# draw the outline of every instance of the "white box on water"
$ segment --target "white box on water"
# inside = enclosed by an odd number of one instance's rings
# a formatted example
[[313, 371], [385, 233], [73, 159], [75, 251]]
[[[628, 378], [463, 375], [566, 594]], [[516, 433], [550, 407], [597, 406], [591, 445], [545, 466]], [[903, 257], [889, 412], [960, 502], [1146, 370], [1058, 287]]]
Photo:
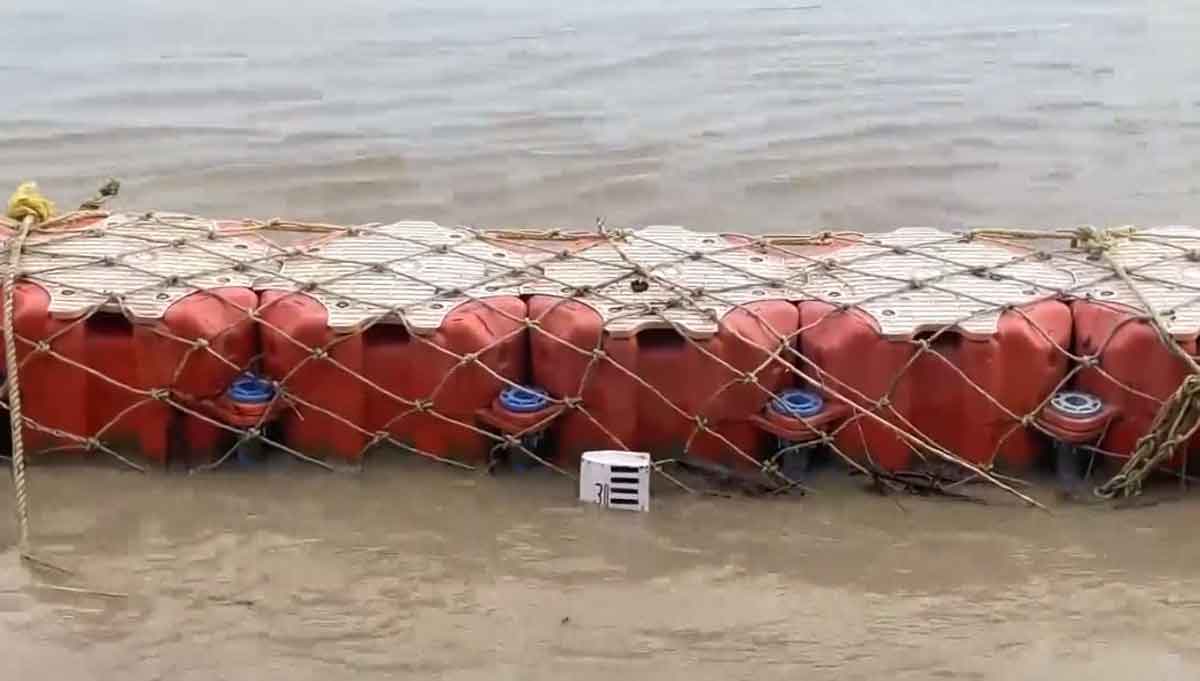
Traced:
[[649, 511], [649, 478], [651, 462], [649, 453], [611, 450], [585, 452], [581, 459], [579, 501], [594, 503], [616, 509], [642, 511]]

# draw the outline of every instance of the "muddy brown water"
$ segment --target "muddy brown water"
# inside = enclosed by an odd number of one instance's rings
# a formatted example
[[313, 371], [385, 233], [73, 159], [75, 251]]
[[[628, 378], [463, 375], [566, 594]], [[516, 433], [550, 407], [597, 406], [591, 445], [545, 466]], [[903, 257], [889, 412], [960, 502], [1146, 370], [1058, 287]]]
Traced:
[[[818, 492], [804, 499], [716, 499], [661, 493], [647, 516], [575, 504], [570, 485], [554, 475], [485, 478], [429, 466], [381, 464], [356, 477], [307, 469], [186, 476], [47, 466], [31, 470], [37, 554], [76, 573], [68, 577], [19, 567], [10, 548], [0, 564], [0, 630], [7, 678], [111, 679], [414, 678], [477, 679], [745, 678], [1192, 679], [1200, 662], [1195, 630], [1200, 614], [1199, 544], [1193, 537], [1200, 496], [1142, 509], [1119, 511], [1054, 504], [1052, 515], [1008, 505], [975, 506], [918, 499], [873, 497], [830, 470], [817, 479]], [[121, 598], [53, 591], [45, 583], [128, 594]], [[6, 524], [0, 542], [10, 546], [15, 534]]]
[[[15, 0], [1, 6], [0, 186], [35, 178], [64, 205], [83, 199], [109, 174], [125, 179], [123, 207], [340, 221], [422, 218], [486, 225], [588, 226], [598, 215], [617, 225], [669, 222], [720, 230], [880, 229], [901, 224], [1044, 225], [1198, 222], [1200, 187], [1200, 11], [1194, 3], [1062, 0], [1009, 2], [688, 0], [607, 3], [314, 1]], [[265, 472], [146, 476], [107, 468], [40, 466], [31, 471], [36, 552], [76, 573], [68, 578], [19, 566], [11, 523], [0, 524], [0, 678], [108, 679], [645, 678], [736, 679], [1193, 679], [1200, 675], [1200, 543], [1194, 531], [1200, 492], [1150, 508], [1119, 511], [1051, 503], [1052, 515], [1006, 504], [983, 507], [919, 499], [881, 499], [828, 471], [806, 499], [718, 499], [659, 494], [649, 515], [614, 514], [576, 505], [570, 484], [552, 476], [492, 478], [431, 466], [382, 462], [355, 477], [291, 466]], [[126, 593], [119, 598], [50, 590], [47, 583]], [[12, 517], [8, 482], [0, 486], [0, 518]]]

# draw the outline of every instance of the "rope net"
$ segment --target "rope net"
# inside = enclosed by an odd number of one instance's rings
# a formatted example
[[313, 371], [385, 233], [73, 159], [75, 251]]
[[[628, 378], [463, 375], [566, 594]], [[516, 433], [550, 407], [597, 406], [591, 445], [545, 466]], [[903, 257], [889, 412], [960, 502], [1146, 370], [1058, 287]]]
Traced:
[[665, 482], [695, 492], [697, 479], [773, 492], [801, 490], [814, 456], [829, 456], [884, 486], [953, 494], [966, 482], [983, 481], [1035, 505], [1010, 476], [1051, 464], [1064, 484], [1089, 485], [1102, 497], [1133, 495], [1156, 469], [1187, 479], [1187, 457], [1198, 422], [1196, 340], [1200, 327], [1200, 230], [1190, 228], [948, 231], [912, 227], [881, 234], [758, 235], [693, 232], [673, 225], [580, 232], [475, 229], [416, 222], [348, 226], [208, 219], [167, 213], [117, 214], [88, 209], [38, 223], [14, 255], [20, 224], [6, 222], [5, 262], [15, 263], [12, 322], [23, 407], [16, 432], [30, 461], [71, 453], [106, 456], [140, 470], [173, 462], [201, 470], [278, 451], [325, 468], [358, 468], [375, 450], [397, 450], [453, 467], [481, 470], [543, 466], [573, 478], [582, 452], [598, 449], [647, 451]]

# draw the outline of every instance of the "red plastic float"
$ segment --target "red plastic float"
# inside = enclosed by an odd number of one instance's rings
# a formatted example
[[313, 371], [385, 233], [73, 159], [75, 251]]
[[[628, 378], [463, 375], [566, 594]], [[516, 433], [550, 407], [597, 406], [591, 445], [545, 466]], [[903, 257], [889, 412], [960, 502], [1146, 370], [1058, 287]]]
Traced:
[[853, 240], [828, 253], [808, 253], [817, 260], [804, 287], [811, 300], [800, 303], [799, 350], [806, 359], [805, 372], [826, 391], [858, 406], [858, 411], [837, 428], [836, 446], [845, 454], [888, 471], [914, 468], [919, 462], [912, 443], [896, 431], [919, 432], [953, 454], [975, 464], [1025, 468], [1049, 446], [1046, 438], [1022, 423], [1022, 417], [1035, 412], [1059, 387], [1067, 373], [1072, 318], [1068, 306], [1054, 298], [1068, 280], [1065, 275], [1025, 253], [931, 229], [909, 227], [872, 239]]
[[[1164, 401], [1174, 393], [1191, 370], [1176, 351], [1196, 357], [1200, 322], [1200, 234], [1192, 227], [1166, 227], [1140, 231], [1135, 239], [1120, 239], [1107, 254], [1128, 271], [1138, 293], [1116, 275], [1106, 263], [1079, 259], [1072, 267], [1080, 285], [1075, 289], [1078, 299], [1072, 303], [1074, 322], [1074, 351], [1080, 357], [1089, 359], [1076, 377], [1074, 387], [1098, 398], [1105, 414], [1081, 439], [1107, 454], [1120, 458], [1131, 455], [1139, 438], [1147, 434]], [[1160, 313], [1178, 348], [1167, 348], [1149, 320], [1143, 297]], [[1182, 448], [1168, 464], [1177, 468], [1183, 464], [1187, 453], [1197, 451], [1200, 437], [1193, 437], [1186, 452]]]
[[[248, 367], [258, 349], [251, 313], [258, 303], [246, 265], [267, 254], [265, 244], [251, 239], [220, 236], [231, 225], [182, 215], [154, 214], [139, 216], [122, 215], [78, 221], [59, 230], [33, 233], [27, 241], [22, 261], [23, 277], [14, 294], [14, 319], [25, 417], [41, 427], [26, 426], [23, 437], [30, 454], [48, 450], [94, 451], [99, 443], [123, 455], [133, 453], [162, 464], [171, 456], [183, 459], [207, 458], [233, 441], [228, 432], [209, 420], [230, 422], [222, 397], [235, 376]], [[167, 397], [185, 408], [178, 411], [168, 404]], [[183, 280], [180, 274], [203, 272]]]
[[336, 239], [304, 245], [284, 264], [279, 281], [264, 286], [261, 312], [265, 367], [292, 404], [281, 416], [284, 444], [306, 454], [355, 464], [384, 433], [417, 453], [469, 463], [484, 463], [497, 443], [477, 422], [477, 412], [491, 404], [505, 386], [522, 380], [527, 370], [526, 308], [514, 283], [504, 278], [523, 265], [519, 256], [480, 239], [469, 230], [445, 228], [429, 222], [406, 222], [355, 229]]
[[785, 347], [797, 330], [798, 313], [780, 285], [787, 271], [738, 239], [690, 232], [676, 226], [647, 227], [620, 241], [602, 242], [544, 264], [544, 276], [530, 285], [529, 315], [534, 324], [530, 338], [533, 384], [548, 392], [553, 401], [541, 412], [518, 414], [497, 403], [486, 416], [488, 423], [511, 424], [506, 430], [517, 435], [548, 428], [552, 454], [561, 465], [572, 466], [584, 450], [617, 448], [648, 451], [658, 458], [684, 456], [694, 462], [728, 468], [754, 468], [775, 439], [756, 418], [776, 393], [794, 384]]

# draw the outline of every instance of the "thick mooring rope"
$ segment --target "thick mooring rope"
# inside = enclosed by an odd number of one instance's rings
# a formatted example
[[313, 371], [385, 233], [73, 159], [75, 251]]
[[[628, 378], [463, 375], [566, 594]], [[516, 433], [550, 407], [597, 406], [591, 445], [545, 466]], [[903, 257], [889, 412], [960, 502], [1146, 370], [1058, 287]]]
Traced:
[[[5, 362], [11, 437], [11, 461], [15, 494], [15, 509], [18, 525], [18, 550], [22, 557], [51, 567], [55, 566], [36, 559], [29, 552], [30, 525], [29, 520], [29, 503], [23, 434], [24, 425], [14, 318], [15, 285], [20, 273], [20, 265], [26, 239], [35, 226], [45, 226], [51, 223], [55, 208], [54, 204], [40, 193], [35, 182], [22, 183], [9, 199], [6, 212], [7, 217], [21, 222], [17, 232], [9, 242], [9, 258], [3, 285], [3, 326]], [[104, 203], [118, 194], [120, 185], [116, 179], [109, 179], [95, 194], [80, 206], [80, 211], [97, 211]], [[68, 219], [80, 213], [67, 213], [59, 219]]]
[[13, 322], [14, 310], [14, 287], [24, 241], [34, 223], [35, 217], [27, 216], [22, 221], [20, 229], [10, 247], [8, 268], [5, 275], [3, 304], [5, 353], [12, 448], [12, 468], [15, 488], [16, 510], [19, 532], [19, 549], [22, 554], [27, 553], [29, 536], [28, 494], [27, 490], [22, 428], [23, 424], [18, 362]]
[[16, 510], [19, 532], [18, 548], [22, 556], [28, 554], [29, 528], [28, 495], [23, 440], [23, 422], [18, 360], [14, 327], [14, 312], [15, 286], [25, 239], [36, 223], [48, 219], [54, 206], [38, 193], [35, 185], [29, 183], [21, 186], [9, 201], [7, 215], [13, 219], [22, 221], [19, 230], [9, 245], [9, 259], [3, 286], [3, 327], [12, 449], [12, 467], [15, 491]]
[[1172, 457], [1180, 445], [1187, 442], [1200, 425], [1200, 374], [1193, 374], [1187, 376], [1173, 395], [1165, 401], [1147, 434], [1138, 439], [1134, 451], [1117, 474], [1096, 489], [1094, 493], [1104, 498], [1137, 496], [1141, 492], [1143, 481], [1156, 469]]

